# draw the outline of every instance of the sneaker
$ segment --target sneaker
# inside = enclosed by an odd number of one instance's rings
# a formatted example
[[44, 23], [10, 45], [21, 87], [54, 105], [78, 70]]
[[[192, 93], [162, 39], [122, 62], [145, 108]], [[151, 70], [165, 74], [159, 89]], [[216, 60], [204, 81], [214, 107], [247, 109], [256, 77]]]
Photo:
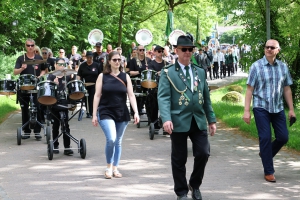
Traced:
[[54, 146], [53, 153], [55, 154], [59, 154], [59, 146]]
[[[64, 151], [64, 155], [72, 155], [73, 154], [73, 150], [71, 149], [65, 149]], [[70, 148], [72, 147], [67, 147]]]
[[86, 116], [86, 118], [91, 118], [91, 114], [90, 116], [89, 112]]

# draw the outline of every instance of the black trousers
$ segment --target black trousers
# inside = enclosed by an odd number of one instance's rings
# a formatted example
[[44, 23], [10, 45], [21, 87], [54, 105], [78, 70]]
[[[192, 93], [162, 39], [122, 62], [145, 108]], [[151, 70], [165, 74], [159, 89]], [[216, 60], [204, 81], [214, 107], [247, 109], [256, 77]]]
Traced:
[[209, 73], [210, 80], [212, 80], [212, 68], [211, 67], [207, 67], [209, 68], [207, 69]]
[[[59, 134], [59, 128], [61, 124], [61, 120], [60, 112], [64, 112], [64, 122], [67, 134], [68, 133], [70, 133], [70, 130], [68, 120], [69, 119], [68, 114], [68, 110], [66, 109], [61, 109], [55, 106], [53, 107], [52, 107], [51, 111], [54, 116], [52, 116], [53, 120], [52, 133], [53, 141]], [[63, 134], [63, 139], [64, 147], [67, 148], [70, 146], [70, 139], [67, 135]], [[54, 142], [54, 147], [57, 147], [59, 144], [58, 140]]]
[[233, 64], [231, 63], [232, 64], [228, 64], [228, 70], [227, 68], [228, 74], [228, 78], [230, 76], [230, 72], [231, 72], [233, 68]]
[[[18, 91], [18, 101], [19, 101], [22, 113], [22, 125], [29, 121], [30, 112], [29, 110], [30, 98], [30, 94], [25, 94], [20, 92], [22, 91]], [[33, 106], [36, 107], [37, 111], [36, 116], [37, 114], [37, 121], [41, 122], [41, 119], [40, 106], [37, 100], [37, 94], [32, 94], [33, 98]], [[28, 123], [23, 129], [25, 133], [31, 133], [31, 128], [35, 129], [34, 130], [34, 133], [40, 133], [41, 129], [41, 126], [37, 123], [36, 122], [34, 127], [30, 127], [29, 124], [31, 123]]]
[[218, 62], [214, 62], [213, 65], [214, 65], [213, 70], [213, 75], [214, 79], [215, 79], [219, 78], [219, 74], [217, 73], [219, 73], [219, 69]]
[[[154, 123], [158, 118], [158, 109], [157, 92], [157, 88], [153, 88], [155, 89], [149, 89], [149, 92], [147, 96], [146, 104], [146, 108], [147, 112], [149, 115], [151, 123]], [[154, 126], [155, 129], [159, 129], [158, 123], [155, 123]]]
[[88, 98], [89, 109], [87, 111], [87, 106], [86, 97], [84, 97], [86, 107], [87, 113], [91, 114], [92, 116], [93, 112], [93, 101], [95, 93], [95, 85], [91, 85], [93, 86], [87, 86], [86, 89], [87, 90], [89, 95]]
[[190, 130], [187, 132], [174, 132], [171, 134], [172, 148], [171, 159], [173, 179], [174, 179], [174, 190], [178, 197], [188, 193], [189, 189], [187, 184], [186, 173], [187, 151], [187, 136], [191, 139], [192, 143], [192, 147], [194, 159], [193, 171], [190, 177], [189, 182], [192, 188], [198, 189], [202, 183], [203, 178], [206, 164], [208, 160], [210, 153], [210, 143], [209, 145], [207, 130], [199, 130], [199, 129], [193, 116], [193, 118], [190, 126]]

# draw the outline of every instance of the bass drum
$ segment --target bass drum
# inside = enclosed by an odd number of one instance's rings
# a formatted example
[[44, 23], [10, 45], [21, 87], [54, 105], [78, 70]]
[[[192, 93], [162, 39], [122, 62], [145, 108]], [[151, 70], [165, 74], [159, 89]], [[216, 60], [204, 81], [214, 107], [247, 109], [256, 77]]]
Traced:
[[38, 87], [37, 98], [38, 102], [44, 105], [53, 105], [57, 103], [56, 94], [57, 89], [57, 85], [55, 82], [51, 81], [47, 80], [49, 81], [43, 81], [38, 83]]
[[141, 76], [141, 83], [142, 87], [150, 89], [152, 88], [156, 88], [157, 87], [156, 76], [157, 72], [154, 70], [148, 69], [150, 70], [146, 70], [142, 71]]
[[85, 88], [83, 82], [79, 80], [74, 80], [67, 83], [68, 94], [70, 99], [74, 100], [78, 100], [82, 99], [85, 95]]
[[3, 95], [12, 95], [16, 93], [16, 89], [15, 91], [16, 85], [16, 81], [10, 80], [0, 80], [0, 94]]

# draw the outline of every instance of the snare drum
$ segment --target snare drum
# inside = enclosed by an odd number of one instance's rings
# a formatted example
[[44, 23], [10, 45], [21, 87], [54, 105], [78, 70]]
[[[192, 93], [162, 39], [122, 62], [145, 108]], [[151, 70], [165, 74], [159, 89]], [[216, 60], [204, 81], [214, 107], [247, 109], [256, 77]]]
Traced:
[[134, 94], [135, 93], [142, 93], [141, 82], [140, 78], [131, 78], [131, 80]]
[[38, 102], [44, 105], [52, 105], [56, 103], [57, 101], [56, 97], [57, 85], [55, 82], [48, 80], [47, 81], [43, 81], [38, 83], [38, 89], [37, 98]]
[[147, 88], [153, 88], [157, 87], [156, 77], [156, 73], [158, 73], [154, 70], [148, 69], [150, 70], [146, 70], [142, 71], [141, 76], [141, 83], [142, 87]]
[[16, 81], [10, 80], [0, 80], [0, 94], [3, 95], [12, 95], [16, 93], [15, 86], [16, 88]]
[[35, 76], [31, 74], [22, 74], [24, 75], [20, 75], [18, 82], [18, 88], [21, 90], [34, 90], [36, 87], [36, 82], [37, 80]]
[[85, 95], [85, 88], [83, 82], [79, 80], [74, 80], [67, 83], [68, 94], [70, 99], [74, 100], [78, 100], [82, 99]]

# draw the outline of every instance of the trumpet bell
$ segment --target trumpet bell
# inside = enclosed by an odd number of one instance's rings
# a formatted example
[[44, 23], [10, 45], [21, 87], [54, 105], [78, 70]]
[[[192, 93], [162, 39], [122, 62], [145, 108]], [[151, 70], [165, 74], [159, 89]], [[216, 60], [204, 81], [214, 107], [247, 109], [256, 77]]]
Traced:
[[88, 35], [88, 40], [91, 45], [95, 46], [97, 42], [101, 42], [102, 43], [104, 36], [102, 31], [98, 29], [93, 29]]
[[151, 43], [153, 39], [152, 33], [147, 29], [141, 29], [136, 33], [135, 38], [138, 43], [138, 44], [143, 45], [147, 45]]
[[169, 41], [171, 45], [177, 45], [177, 40], [179, 36], [184, 35], [186, 34], [181, 30], [177, 30], [179, 29], [172, 31], [169, 36]]

